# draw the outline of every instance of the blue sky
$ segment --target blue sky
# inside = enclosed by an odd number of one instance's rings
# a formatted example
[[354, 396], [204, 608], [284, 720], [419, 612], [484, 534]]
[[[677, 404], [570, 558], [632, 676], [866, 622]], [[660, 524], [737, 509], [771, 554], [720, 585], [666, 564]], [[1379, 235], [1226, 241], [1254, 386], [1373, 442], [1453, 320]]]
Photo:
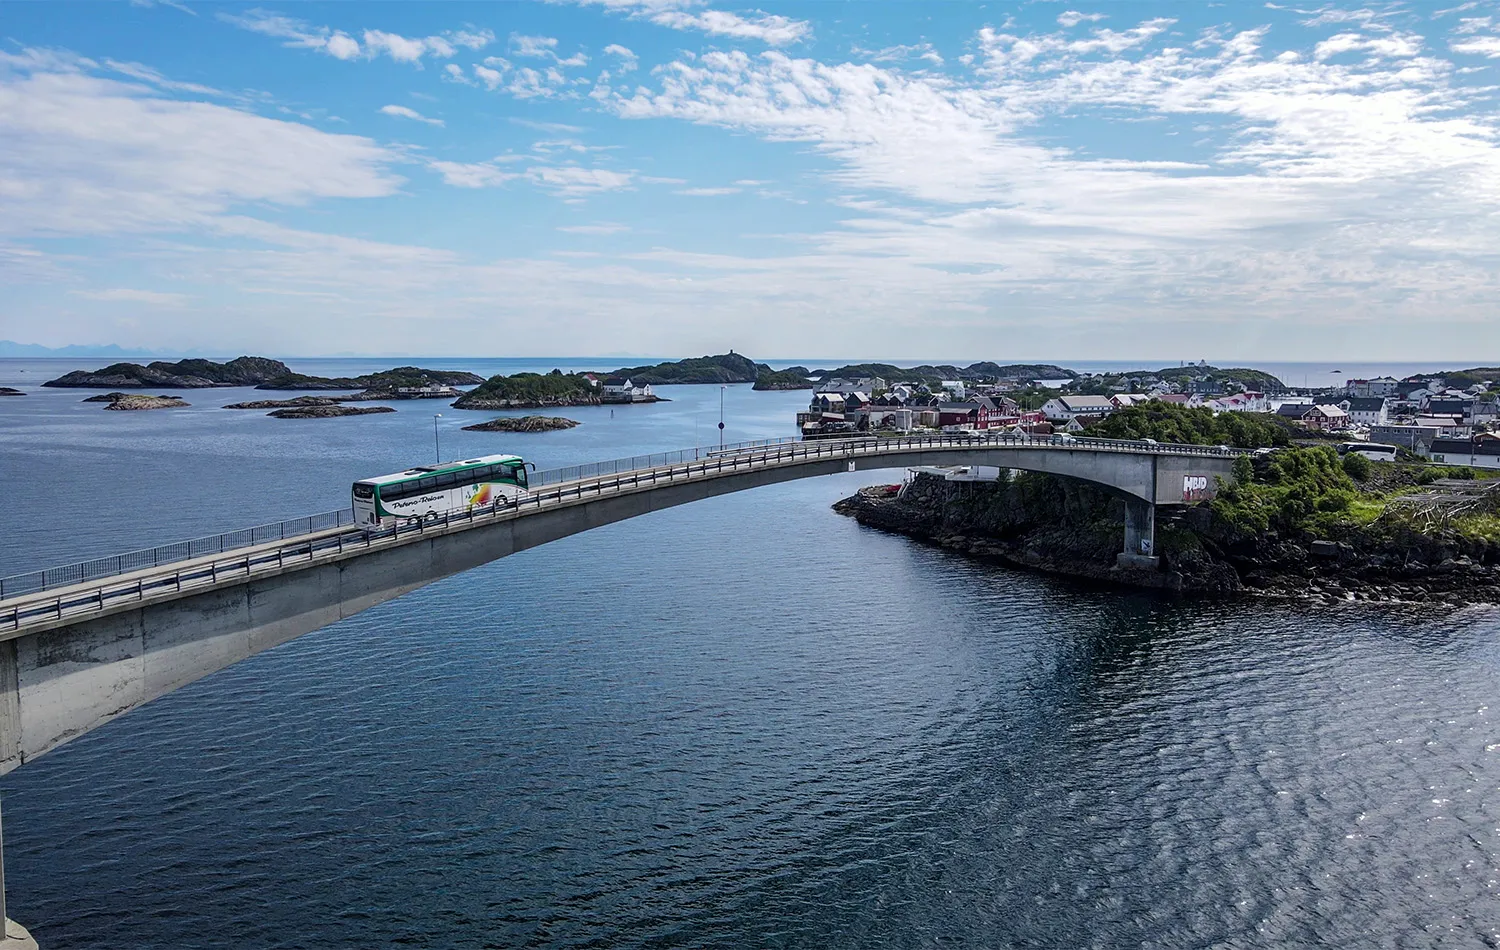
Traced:
[[688, 0], [562, 0], [558, 2], [375, 4], [0, 4], [0, 337], [46, 344], [93, 343], [230, 353], [418, 355], [687, 354], [734, 349], [764, 358], [819, 354], [920, 359], [1500, 359], [1500, 113], [1500, 6], [1489, 3], [1329, 5], [1142, 3], [767, 3], [762, 9]]

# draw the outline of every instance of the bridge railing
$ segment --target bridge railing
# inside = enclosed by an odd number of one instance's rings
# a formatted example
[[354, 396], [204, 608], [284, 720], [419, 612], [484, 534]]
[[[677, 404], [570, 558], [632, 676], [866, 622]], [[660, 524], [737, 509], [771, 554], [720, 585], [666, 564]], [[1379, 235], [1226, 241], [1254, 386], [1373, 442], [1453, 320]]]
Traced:
[[0, 600], [86, 582], [279, 540], [284, 540], [353, 524], [353, 511], [348, 508], [237, 530], [206, 537], [169, 543], [151, 548], [59, 566], [0, 579]]
[[[1077, 448], [1093, 451], [1215, 456], [1236, 455], [1244, 451], [1217, 447], [1051, 436], [1035, 437], [1009, 432], [981, 432], [973, 434], [938, 433], [899, 437], [873, 435], [807, 440], [794, 437], [741, 442], [629, 457], [532, 473], [529, 482], [533, 492], [525, 504], [540, 504], [544, 498], [565, 496], [553, 487], [685, 464], [713, 465], [720, 470], [727, 464], [836, 456], [866, 456], [899, 452], [915, 448], [944, 448], [995, 445]], [[0, 600], [27, 595], [278, 541], [354, 525], [351, 507], [318, 514], [8, 577], [0, 579]], [[382, 529], [369, 537], [380, 538], [388, 529]]]
[[802, 440], [796, 437], [739, 442], [718, 446], [699, 447], [648, 455], [641, 455], [541, 471], [531, 474], [529, 483], [532, 488], [555, 484], [710, 459], [721, 453], [737, 453], [751, 450], [785, 445], [800, 444]]

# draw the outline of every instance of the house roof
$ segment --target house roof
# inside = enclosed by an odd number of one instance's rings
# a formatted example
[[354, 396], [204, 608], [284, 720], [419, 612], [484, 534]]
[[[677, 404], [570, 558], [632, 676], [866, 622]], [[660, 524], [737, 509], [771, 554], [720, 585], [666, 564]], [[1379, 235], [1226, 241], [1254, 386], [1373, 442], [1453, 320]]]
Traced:
[[1351, 397], [1342, 401], [1348, 403], [1348, 411], [1353, 412], [1378, 412], [1386, 405], [1387, 399], [1380, 397]]
[[1313, 408], [1312, 404], [1287, 403], [1282, 405], [1277, 408], [1276, 413], [1279, 417], [1295, 419], [1301, 419]]
[[1068, 411], [1081, 412], [1097, 409], [1110, 410], [1116, 407], [1109, 397], [1097, 396], [1062, 396], [1057, 399]]
[[1315, 405], [1311, 411], [1316, 411], [1329, 418], [1337, 418], [1349, 415], [1345, 410], [1338, 406], [1330, 405]]
[[1472, 441], [1465, 439], [1439, 439], [1432, 440], [1431, 452], [1446, 454], [1472, 454], [1477, 456], [1500, 457], [1500, 440], [1494, 439], [1476, 439]]
[[630, 383], [629, 377], [612, 376], [605, 379], [603, 385], [607, 387], [617, 387], [626, 385]]

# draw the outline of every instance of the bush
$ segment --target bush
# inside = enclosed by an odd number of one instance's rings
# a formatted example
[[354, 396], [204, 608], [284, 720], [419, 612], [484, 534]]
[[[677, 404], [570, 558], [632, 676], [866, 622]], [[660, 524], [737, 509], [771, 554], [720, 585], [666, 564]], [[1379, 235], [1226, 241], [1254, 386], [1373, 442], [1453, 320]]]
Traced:
[[1357, 481], [1363, 481], [1369, 478], [1372, 468], [1372, 464], [1366, 456], [1351, 451], [1343, 457], [1342, 466], [1345, 473]]
[[1356, 486], [1335, 452], [1327, 447], [1286, 449], [1250, 463], [1252, 477], [1244, 478], [1245, 465], [1235, 464], [1236, 484], [1223, 486], [1211, 509], [1237, 534], [1252, 535], [1274, 530], [1292, 533], [1323, 534], [1347, 515], [1357, 496]]
[[1458, 480], [1475, 480], [1476, 474], [1472, 468], [1468, 466], [1457, 466], [1446, 469], [1445, 477]]
[[1289, 445], [1290, 440], [1286, 429], [1272, 421], [1273, 417], [1262, 418], [1252, 414], [1232, 412], [1216, 413], [1206, 407], [1188, 407], [1155, 400], [1115, 411], [1087, 428], [1084, 433], [1095, 438], [1134, 439], [1150, 438], [1165, 443], [1212, 445], [1223, 444], [1241, 448], [1252, 448]]

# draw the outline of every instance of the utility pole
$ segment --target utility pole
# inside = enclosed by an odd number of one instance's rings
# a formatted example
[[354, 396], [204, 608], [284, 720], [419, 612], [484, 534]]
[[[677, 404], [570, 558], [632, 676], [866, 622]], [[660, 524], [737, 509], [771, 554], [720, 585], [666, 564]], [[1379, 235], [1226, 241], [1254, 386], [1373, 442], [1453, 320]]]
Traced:
[[434, 429], [435, 463], [441, 464], [441, 457], [439, 439], [438, 420], [442, 417], [440, 413], [434, 415], [433, 419]]

